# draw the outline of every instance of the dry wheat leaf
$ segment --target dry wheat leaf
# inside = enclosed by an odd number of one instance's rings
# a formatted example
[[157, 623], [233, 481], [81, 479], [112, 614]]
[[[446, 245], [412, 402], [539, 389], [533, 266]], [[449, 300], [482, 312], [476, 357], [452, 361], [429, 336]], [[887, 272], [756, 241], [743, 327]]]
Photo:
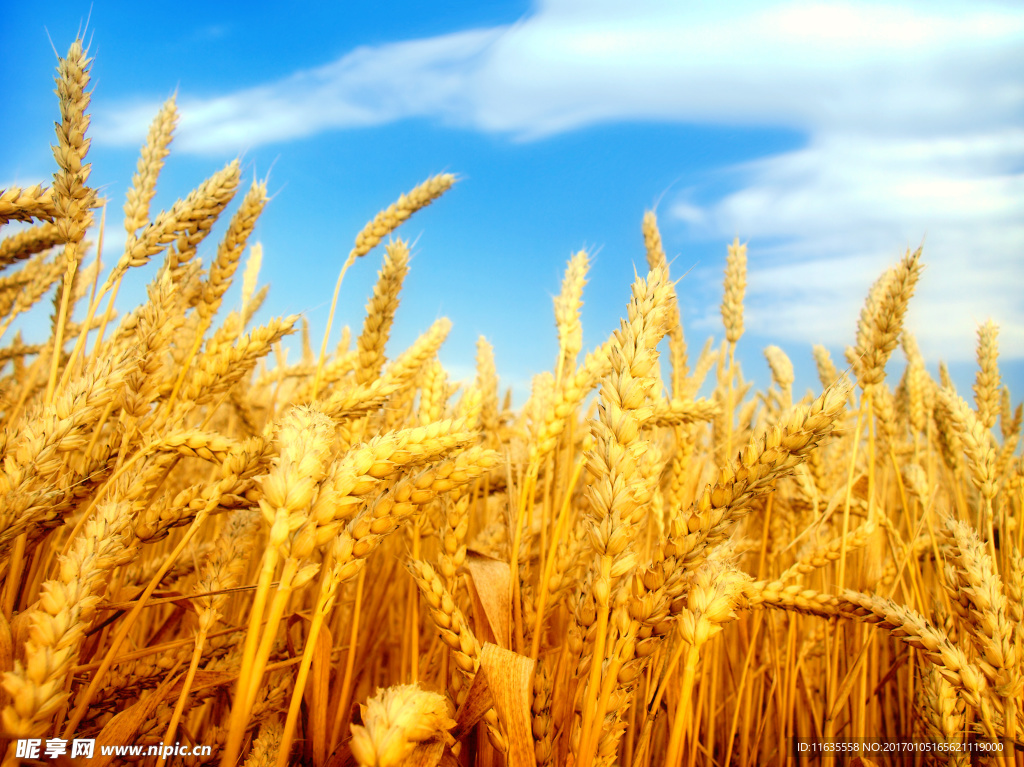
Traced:
[[9, 630], [11, 634], [15, 656], [14, 657], [23, 660], [23, 649], [28, 638], [31, 610], [23, 610], [12, 617], [9, 626]]
[[477, 625], [482, 625], [481, 614], [486, 618], [486, 624], [490, 629], [495, 641], [501, 648], [509, 649], [511, 636], [510, 619], [511, 610], [510, 587], [511, 570], [508, 563], [469, 549], [466, 558], [465, 567], [469, 574], [474, 605], [474, 614]]
[[409, 755], [403, 763], [409, 767], [437, 767], [441, 763], [444, 750], [444, 743], [442, 739], [438, 738], [418, 745]]
[[535, 662], [527, 657], [501, 648], [488, 642], [483, 647], [481, 655], [481, 670], [486, 676], [494, 701], [494, 705], [509, 742], [508, 763], [510, 767], [536, 767], [532, 730], [531, 700], [532, 696], [532, 680]]
[[322, 764], [326, 761], [328, 725], [329, 687], [331, 660], [332, 637], [329, 627], [322, 625], [319, 631], [311, 666], [311, 683], [307, 688], [307, 700], [309, 707], [310, 735], [315, 764]]
[[456, 726], [452, 729], [451, 733], [455, 740], [460, 740], [479, 723], [487, 711], [493, 707], [493, 697], [484, 674], [477, 673], [474, 677], [465, 699], [456, 714]]
[[327, 761], [324, 767], [354, 767], [356, 764], [349, 745], [350, 739], [338, 745]]
[[[328, 626], [322, 625], [317, 638], [309, 674], [303, 696], [310, 718], [312, 746], [315, 764], [323, 764], [327, 759], [327, 724], [329, 693], [329, 677], [331, 642], [331, 634]], [[309, 618], [300, 614], [294, 614], [287, 619], [286, 641], [289, 656], [299, 658], [302, 654], [293, 637], [292, 628], [299, 623], [309, 624]]]
[[[115, 715], [103, 728], [96, 738], [99, 743], [131, 744], [135, 739], [136, 733], [142, 724], [151, 717], [153, 713], [161, 703], [175, 695], [175, 687], [179, 694], [184, 677], [178, 677], [173, 672], [168, 674], [166, 681], [156, 688], [151, 693], [128, 708]], [[91, 763], [100, 767], [108, 764], [115, 758], [114, 754], [95, 756]]]
[[[216, 671], [211, 671], [200, 669], [195, 673], [191, 690], [192, 694], [209, 688], [228, 685], [237, 681], [238, 675], [237, 671], [232, 672]], [[175, 683], [172, 693], [179, 695], [183, 685], [183, 680]]]

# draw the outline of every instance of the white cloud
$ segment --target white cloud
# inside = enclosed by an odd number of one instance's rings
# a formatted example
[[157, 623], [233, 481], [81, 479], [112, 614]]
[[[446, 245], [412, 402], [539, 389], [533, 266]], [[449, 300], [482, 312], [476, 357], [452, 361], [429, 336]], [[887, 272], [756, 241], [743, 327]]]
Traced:
[[1001, 326], [1001, 350], [1009, 357], [1024, 357], [1024, 268], [1020, 267], [1024, 244], [1024, 176], [1018, 169], [1024, 160], [1024, 130], [1001, 129], [991, 133], [933, 138], [903, 138], [877, 134], [819, 133], [806, 148], [729, 169], [738, 190], [699, 210], [685, 200], [669, 211], [697, 236], [724, 239], [738, 231], [751, 240], [748, 283], [750, 327], [771, 327], [773, 335], [804, 343], [821, 342], [838, 347], [850, 340], [866, 289], [887, 265], [895, 262], [905, 248], [923, 244], [926, 269], [909, 319], [929, 359], [966, 360], [973, 358], [975, 325], [992, 315]]
[[991, 116], [991, 93], [1004, 93], [1002, 108], [1011, 116], [1019, 105], [1018, 51], [1024, 20], [1020, 13], [965, 5], [898, 7], [891, 4], [750, 3], [688, 4], [650, 3], [627, 12], [587, 11], [575, 3], [547, 3], [528, 23], [497, 40], [476, 80], [484, 85], [473, 121], [482, 127], [536, 136], [604, 119], [639, 118], [788, 125], [802, 127], [888, 123], [917, 131]]

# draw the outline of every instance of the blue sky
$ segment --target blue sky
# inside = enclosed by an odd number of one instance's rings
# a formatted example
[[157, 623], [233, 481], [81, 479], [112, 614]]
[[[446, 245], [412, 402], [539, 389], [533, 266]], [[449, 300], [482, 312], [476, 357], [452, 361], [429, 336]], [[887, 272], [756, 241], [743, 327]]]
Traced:
[[[639, 221], [656, 204], [667, 252], [674, 261], [687, 337], [694, 355], [709, 335], [721, 338], [718, 306], [726, 246], [737, 234], [749, 247], [747, 331], [739, 346], [745, 374], [764, 386], [768, 377], [762, 347], [778, 343], [795, 362], [798, 390], [817, 385], [810, 349], [823, 342], [840, 362], [868, 287], [883, 269], [923, 241], [926, 268], [908, 319], [932, 368], [940, 358], [949, 362], [962, 394], [970, 396], [976, 325], [991, 316], [1000, 326], [1003, 377], [1019, 400], [1024, 378], [1024, 14], [1019, 3], [953, 2], [878, 3], [594, 1], [550, 0], [537, 3], [338, 3], [291, 15], [268, 3], [175, 3], [173, 15], [158, 4], [50, 2], [40, 10], [25, 2], [6, 9], [0, 44], [8, 74], [1, 83], [0, 185], [46, 183], [52, 172], [54, 46], [63, 54], [86, 18], [94, 66], [92, 179], [109, 199], [108, 243], [123, 244], [119, 213], [148, 124], [165, 98], [177, 90], [182, 117], [153, 209], [166, 208], [233, 157], [242, 156], [246, 177], [269, 175], [272, 198], [254, 235], [265, 246], [261, 281], [272, 284], [264, 315], [303, 312], [320, 339], [335, 278], [358, 230], [380, 209], [435, 172], [455, 172], [461, 180], [446, 196], [403, 226], [399, 234], [416, 242], [390, 349], [403, 348], [441, 314], [455, 323], [441, 358], [456, 378], [471, 376], [476, 337], [484, 334], [495, 346], [499, 376], [522, 397], [533, 374], [553, 367], [557, 347], [551, 308], [567, 258], [582, 246], [594, 254], [583, 315], [586, 348], [601, 342], [622, 317], [633, 275], [645, 263]], [[341, 318], [357, 331], [381, 258], [373, 252], [350, 271], [343, 288]], [[124, 290], [123, 309], [141, 300], [144, 270]]]

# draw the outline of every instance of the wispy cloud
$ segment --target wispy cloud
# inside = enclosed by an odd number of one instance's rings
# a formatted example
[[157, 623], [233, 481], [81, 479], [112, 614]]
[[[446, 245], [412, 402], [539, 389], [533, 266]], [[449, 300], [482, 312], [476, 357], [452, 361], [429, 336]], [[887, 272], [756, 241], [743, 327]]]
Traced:
[[[193, 99], [184, 93], [178, 98], [181, 117], [175, 145], [179, 151], [218, 154], [268, 143], [298, 139], [335, 129], [370, 126], [415, 116], [447, 118], [465, 111], [466, 85], [478, 60], [502, 33], [501, 29], [468, 32], [374, 47], [362, 47], [323, 67], [300, 71], [282, 80], [206, 99]], [[144, 137], [147, 126], [159, 107], [158, 101], [141, 100], [112, 109], [107, 119], [97, 116], [96, 140], [117, 145], [136, 146]]]
[[[609, 119], [650, 119], [823, 127], [886, 126], [915, 133], [1019, 119], [1022, 96], [1020, 46], [1024, 32], [1024, 15], [1012, 7], [971, 2], [919, 4], [721, 3], [706, 6], [651, 0], [629, 4], [548, 0], [518, 24], [360, 48], [323, 67], [300, 71], [285, 79], [207, 99], [182, 98], [181, 142], [184, 151], [217, 151], [297, 138], [332, 129], [369, 125], [418, 116], [529, 139]], [[96, 127], [99, 140], [136, 145], [157, 102], [122, 105]]]

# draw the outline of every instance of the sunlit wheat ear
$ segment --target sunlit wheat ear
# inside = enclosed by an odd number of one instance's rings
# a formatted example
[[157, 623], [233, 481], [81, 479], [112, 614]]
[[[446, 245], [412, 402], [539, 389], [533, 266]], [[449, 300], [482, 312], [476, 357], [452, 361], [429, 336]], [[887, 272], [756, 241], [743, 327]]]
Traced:
[[[963, 738], [966, 725], [965, 704], [958, 696], [954, 687], [934, 669], [929, 669], [922, 676], [923, 686], [922, 695], [925, 704], [924, 717], [935, 742], [939, 743], [943, 742], [951, 744], [959, 741]], [[954, 760], [954, 764], [961, 763]]]
[[858, 321], [856, 346], [846, 352], [860, 386], [864, 388], [880, 383], [884, 379], [886, 363], [898, 342], [907, 308], [923, 268], [921, 261], [921, 248], [912, 253], [908, 251], [899, 264], [888, 271], [872, 286]]
[[[672, 371], [669, 390], [672, 397], [683, 398], [686, 387], [686, 379], [689, 372], [688, 368], [687, 349], [675, 287], [672, 285], [666, 319], [669, 341], [669, 355]], [[669, 275], [669, 262], [665, 253], [656, 217], [653, 211], [646, 211], [642, 221], [642, 231], [649, 269], [659, 268], [663, 270], [667, 280]]]
[[43, 253], [32, 259], [16, 273], [4, 279], [7, 289], [0, 300], [0, 308], [7, 309], [0, 325], [0, 337], [2, 337], [15, 319], [35, 305], [64, 274], [63, 264], [56, 261], [47, 261], [47, 254]]
[[764, 353], [770, 368], [773, 381], [783, 393], [783, 405], [788, 406], [792, 400], [792, 389], [794, 381], [794, 375], [793, 364], [787, 355], [780, 347], [772, 345], [766, 348]]
[[600, 693], [611, 607], [611, 593], [618, 581], [636, 566], [638, 557], [633, 541], [638, 535], [654, 489], [639, 470], [640, 455], [647, 447], [640, 428], [652, 413], [647, 400], [657, 383], [651, 376], [657, 361], [656, 347], [666, 332], [666, 309], [669, 294], [663, 270], [655, 266], [644, 280], [637, 280], [629, 309], [630, 321], [623, 321], [608, 352], [612, 369], [602, 382], [598, 418], [590, 424], [595, 443], [594, 449], [587, 457], [587, 467], [594, 481], [587, 488], [591, 511], [586, 523], [596, 559], [594, 588], [597, 610], [597, 624], [584, 702], [584, 718], [577, 755], [583, 764], [588, 764], [600, 747], [600, 735], [593, 728], [604, 719], [608, 697]]
[[457, 181], [453, 174], [439, 174], [425, 181], [406, 194], [401, 195], [399, 200], [381, 212], [361, 230], [340, 272], [332, 300], [313, 385], [313, 397], [317, 395], [328, 342], [342, 282], [346, 272], [356, 259], [368, 253], [415, 212], [431, 203], [447, 191]]
[[978, 419], [987, 429], [992, 429], [1000, 411], [1000, 393], [1001, 381], [998, 363], [998, 345], [997, 341], [998, 327], [991, 319], [978, 328], [977, 358], [978, 369], [974, 386], [975, 400]]
[[63, 263], [65, 271], [62, 296], [56, 311], [53, 329], [53, 352], [45, 400], [51, 400], [56, 386], [67, 317], [71, 308], [70, 303], [76, 271], [83, 256], [83, 242], [85, 233], [92, 221], [92, 208], [96, 207], [96, 193], [87, 184], [92, 167], [84, 161], [91, 142], [85, 135], [91, 120], [86, 112], [92, 95], [87, 91], [91, 59], [87, 58], [80, 41], [75, 41], [58, 67], [57, 90], [62, 120], [56, 127], [58, 142], [53, 148], [58, 171], [54, 174], [53, 199], [56, 216], [54, 222], [64, 242]]
[[62, 242], [62, 236], [56, 226], [51, 223], [44, 223], [28, 229], [24, 229], [0, 240], [0, 268], [6, 268], [14, 263], [28, 259], [53, 247]]
[[554, 300], [555, 321], [559, 339], [559, 356], [556, 367], [564, 373], [574, 369], [578, 355], [582, 347], [582, 327], [580, 321], [580, 311], [583, 301], [582, 297], [589, 266], [589, 255], [585, 250], [581, 250], [572, 256], [567, 265], [560, 294]]
[[947, 430], [955, 430], [957, 441], [961, 444], [969, 459], [972, 480], [985, 498], [991, 501], [996, 495], [995, 456], [994, 439], [984, 424], [964, 400], [952, 392], [944, 389], [937, 394], [950, 420], [943, 422]]
[[244, 763], [244, 767], [272, 767], [276, 764], [278, 751], [281, 743], [282, 731], [282, 726], [278, 718], [273, 718], [260, 725], [258, 736], [254, 740], [250, 751]]
[[477, 342], [477, 373], [476, 388], [479, 392], [480, 400], [480, 411], [479, 422], [480, 428], [489, 438], [488, 442], [496, 442], [495, 438], [498, 432], [499, 422], [498, 380], [495, 367], [494, 350], [485, 337], [481, 336]]
[[408, 270], [409, 254], [408, 244], [401, 239], [387, 246], [383, 265], [373, 295], [367, 305], [363, 331], [356, 342], [360, 361], [356, 376], [357, 383], [366, 384], [377, 378], [384, 363], [384, 350], [399, 301], [399, 293]]
[[4, 674], [3, 685], [11, 701], [2, 713], [4, 727], [7, 732], [20, 737], [37, 737], [49, 731], [51, 718], [66, 699], [66, 678], [77, 659], [79, 650], [93, 619], [111, 571], [119, 565], [131, 559], [134, 554], [125, 510], [115, 503], [102, 505], [93, 521], [89, 522], [70, 553], [60, 563], [60, 577], [42, 584], [40, 605], [26, 615], [25, 664], [16, 663], [13, 671]]
[[170, 210], [163, 212], [137, 232], [129, 235], [123, 254], [105, 281], [104, 291], [111, 289], [129, 268], [144, 265], [155, 255], [174, 242], [163, 267], [173, 274], [194, 254], [196, 245], [207, 234], [220, 213], [233, 197], [237, 187], [240, 172], [238, 161], [233, 161], [209, 178], [184, 199], [179, 199]]
[[57, 214], [53, 201], [53, 188], [37, 185], [29, 188], [12, 186], [0, 191], [0, 223], [6, 223], [10, 221], [22, 221], [29, 222], [35, 219], [52, 223]]
[[813, 450], [832, 433], [845, 406], [849, 388], [846, 383], [826, 389], [810, 406], [797, 406], [784, 421], [756, 435], [735, 460], [720, 470], [716, 484], [708, 486], [691, 506], [688, 514], [682, 515], [665, 548], [666, 556], [678, 557], [684, 562], [699, 563], [706, 555], [707, 547], [724, 540], [736, 520], [749, 511], [755, 498], [769, 491], [775, 479], [788, 474]]
[[61, 123], [56, 126], [59, 144], [53, 148], [59, 171], [54, 175], [53, 196], [54, 206], [57, 213], [56, 223], [65, 242], [64, 260], [66, 265], [77, 262], [81, 255], [78, 249], [91, 220], [90, 209], [95, 205], [95, 192], [86, 185], [92, 168], [84, 160], [91, 142], [85, 135], [91, 120], [86, 113], [92, 93], [85, 91], [89, 84], [91, 62], [80, 42], [76, 41], [58, 67], [57, 90], [61, 113]]
[[902, 337], [904, 350], [908, 362], [905, 377], [905, 384], [907, 399], [907, 407], [910, 424], [914, 433], [918, 436], [927, 430], [928, 420], [932, 406], [932, 399], [933, 383], [928, 374], [914, 335], [905, 330]]
[[388, 235], [415, 212], [431, 203], [447, 191], [457, 181], [453, 174], [440, 174], [425, 181], [406, 194], [400, 196], [399, 200], [380, 213], [360, 231], [346, 263], [350, 263], [359, 257], [368, 253]]
[[443, 418], [448, 396], [448, 387], [447, 376], [442, 365], [435, 359], [433, 362], [427, 364], [422, 372], [422, 381], [419, 408], [419, 419], [422, 426]]
[[172, 96], [163, 106], [154, 119], [151, 125], [141, 152], [124, 207], [124, 226], [128, 235], [134, 235], [149, 222], [149, 210], [152, 199], [155, 194], [158, 177], [169, 151], [169, 147], [178, 119], [176, 97]]
[[361, 706], [363, 725], [352, 725], [352, 753], [360, 767], [398, 767], [409, 763], [417, 749], [421, 750], [432, 741], [447, 743], [453, 741], [448, 731], [456, 725], [447, 701], [439, 694], [422, 690], [418, 685], [405, 685], [381, 690]]
[[268, 200], [266, 182], [254, 182], [250, 187], [239, 209], [232, 218], [227, 231], [219, 246], [214, 260], [210, 267], [208, 279], [204, 287], [203, 300], [197, 307], [201, 317], [208, 319], [219, 309], [222, 298], [229, 287], [248, 239]]
[[744, 298], [747, 280], [747, 244], [740, 244], [738, 238], [728, 248], [724, 285], [724, 292], [721, 308], [721, 312], [728, 342], [734, 345], [744, 333]]
[[995, 564], [975, 530], [969, 524], [949, 518], [940, 534], [948, 549], [947, 567], [945, 573], [946, 584], [951, 593], [951, 603], [974, 647], [979, 665], [999, 697], [1016, 696], [1021, 685], [1017, 659], [1016, 629], [1011, 619], [1002, 579], [995, 570]]

